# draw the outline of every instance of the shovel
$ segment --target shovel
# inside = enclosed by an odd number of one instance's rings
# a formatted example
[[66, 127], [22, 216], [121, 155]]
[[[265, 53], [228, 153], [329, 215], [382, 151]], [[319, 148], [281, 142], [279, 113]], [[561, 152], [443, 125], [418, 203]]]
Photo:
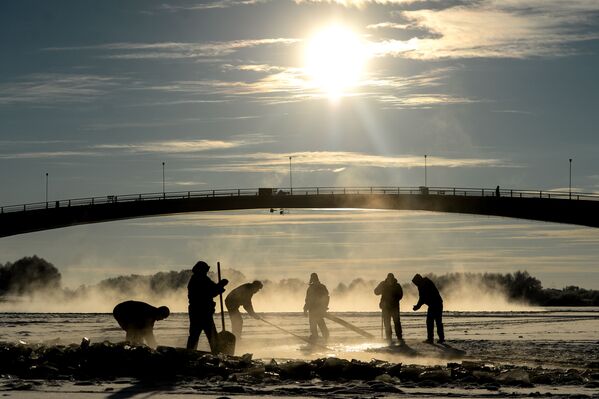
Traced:
[[313, 346], [319, 347], [322, 349], [329, 350], [327, 351], [331, 351], [333, 350], [327, 347], [328, 346], [321, 345], [310, 340], [309, 339], [296, 334], [283, 328], [278, 325], [271, 322], [261, 317], [259, 320], [263, 321], [263, 322], [276, 328], [281, 331], [291, 335]]
[[[222, 294], [223, 293], [219, 294], [220, 300], [221, 313], [222, 327], [222, 331], [217, 334], [216, 341], [217, 352], [222, 353], [228, 355], [234, 355], [236, 340], [236, 338], [234, 334], [226, 330], [225, 325], [225, 320], [223, 302]], [[219, 284], [221, 281], [221, 273], [220, 262], [217, 262], [218, 280]]]
[[370, 333], [340, 318], [329, 313], [326, 313], [324, 317], [345, 327], [349, 329], [366, 338], [371, 339], [375, 337]]

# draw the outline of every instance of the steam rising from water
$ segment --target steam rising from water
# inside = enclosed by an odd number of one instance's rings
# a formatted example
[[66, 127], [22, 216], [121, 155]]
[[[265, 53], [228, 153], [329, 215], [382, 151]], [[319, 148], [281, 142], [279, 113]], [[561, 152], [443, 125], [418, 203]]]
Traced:
[[[187, 294], [186, 285], [190, 271], [178, 272], [162, 273], [163, 278], [158, 280], [149, 276], [129, 276], [105, 281], [93, 286], [82, 286], [75, 290], [61, 289], [49, 289], [10, 299], [0, 303], [0, 312], [49, 312], [98, 313], [111, 312], [115, 305], [123, 301], [132, 299], [144, 301], [157, 306], [166, 305], [174, 312], [187, 312]], [[510, 300], [504, 288], [483, 282], [483, 275], [463, 275], [462, 277], [450, 279], [441, 289], [445, 310], [456, 311], [514, 311], [531, 309], [530, 305], [520, 302]], [[329, 310], [335, 312], [377, 311], [380, 297], [374, 295], [373, 290], [379, 281], [357, 278], [351, 281], [337, 281], [330, 279], [320, 279], [328, 288], [331, 296]], [[264, 281], [264, 288], [254, 296], [253, 303], [257, 312], [301, 312], [303, 307], [307, 282], [296, 279], [289, 279], [276, 282]], [[404, 312], [412, 312], [412, 307], [418, 300], [416, 287], [409, 281], [400, 281], [404, 290], [404, 297], [400, 303], [400, 309]], [[234, 270], [225, 269], [222, 275], [230, 280], [227, 292], [239, 285], [253, 280]]]

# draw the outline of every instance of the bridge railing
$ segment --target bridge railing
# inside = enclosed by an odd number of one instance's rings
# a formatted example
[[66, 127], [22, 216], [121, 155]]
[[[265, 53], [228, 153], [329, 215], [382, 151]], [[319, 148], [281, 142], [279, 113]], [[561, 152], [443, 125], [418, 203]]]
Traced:
[[427, 195], [450, 196], [485, 197], [495, 197], [498, 193], [500, 197], [521, 198], [565, 199], [574, 200], [599, 200], [599, 194], [545, 190], [527, 190], [505, 189], [487, 188], [428, 187], [401, 187], [385, 186], [373, 187], [359, 186], [357, 187], [290, 187], [262, 189], [255, 188], [245, 189], [224, 189], [133, 194], [101, 196], [32, 203], [4, 206], [0, 207], [0, 213], [7, 213], [38, 210], [54, 208], [63, 208], [146, 201], [207, 198], [212, 197], [225, 197], [258, 196], [268, 192], [268, 195], [345, 195], [367, 194], [386, 195]]

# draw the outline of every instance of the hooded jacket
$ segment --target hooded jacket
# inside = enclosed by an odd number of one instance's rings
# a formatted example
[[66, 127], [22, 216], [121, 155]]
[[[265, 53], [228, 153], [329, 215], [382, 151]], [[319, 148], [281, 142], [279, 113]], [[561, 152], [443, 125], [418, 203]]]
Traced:
[[312, 281], [307, 290], [305, 302], [304, 311], [321, 311], [325, 312], [328, 308], [329, 300], [329, 294], [328, 290], [324, 284], [320, 283], [320, 281]]
[[424, 304], [428, 305], [430, 309], [430, 307], [439, 307], [443, 305], [443, 301], [438, 290], [433, 282], [427, 277], [423, 277], [417, 285], [419, 293], [419, 300], [417, 305], [418, 307]]
[[209, 310], [214, 313], [216, 304], [212, 299], [225, 291], [224, 287], [228, 281], [224, 278], [220, 283], [216, 283], [207, 276], [208, 268], [206, 264], [198, 262], [192, 269], [192, 276], [188, 284], [188, 297], [190, 306], [199, 309], [204, 309]]
[[403, 291], [400, 284], [398, 282], [394, 277], [388, 277], [383, 281], [375, 288], [374, 293], [377, 295], [381, 295], [381, 299], [379, 305], [380, 309], [388, 310], [399, 309], [399, 302], [403, 296]]
[[256, 291], [255, 285], [252, 283], [246, 283], [232, 290], [227, 296], [225, 300], [226, 305], [228, 310], [237, 310], [241, 305], [248, 313], [253, 316], [256, 314], [253, 308], [252, 302], [252, 298]]

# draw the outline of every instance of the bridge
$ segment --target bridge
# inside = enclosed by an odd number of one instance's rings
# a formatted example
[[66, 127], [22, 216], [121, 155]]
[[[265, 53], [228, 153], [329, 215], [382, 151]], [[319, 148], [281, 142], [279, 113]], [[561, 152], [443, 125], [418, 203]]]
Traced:
[[86, 224], [145, 217], [196, 212], [258, 209], [327, 208], [349, 208], [403, 210], [416, 210], [497, 216], [595, 227], [599, 227], [599, 194], [547, 191], [515, 190], [480, 188], [415, 187], [304, 187], [300, 188], [287, 188], [229, 189], [120, 195], [73, 199], [6, 206], [0, 207], [0, 238], [32, 232]]

